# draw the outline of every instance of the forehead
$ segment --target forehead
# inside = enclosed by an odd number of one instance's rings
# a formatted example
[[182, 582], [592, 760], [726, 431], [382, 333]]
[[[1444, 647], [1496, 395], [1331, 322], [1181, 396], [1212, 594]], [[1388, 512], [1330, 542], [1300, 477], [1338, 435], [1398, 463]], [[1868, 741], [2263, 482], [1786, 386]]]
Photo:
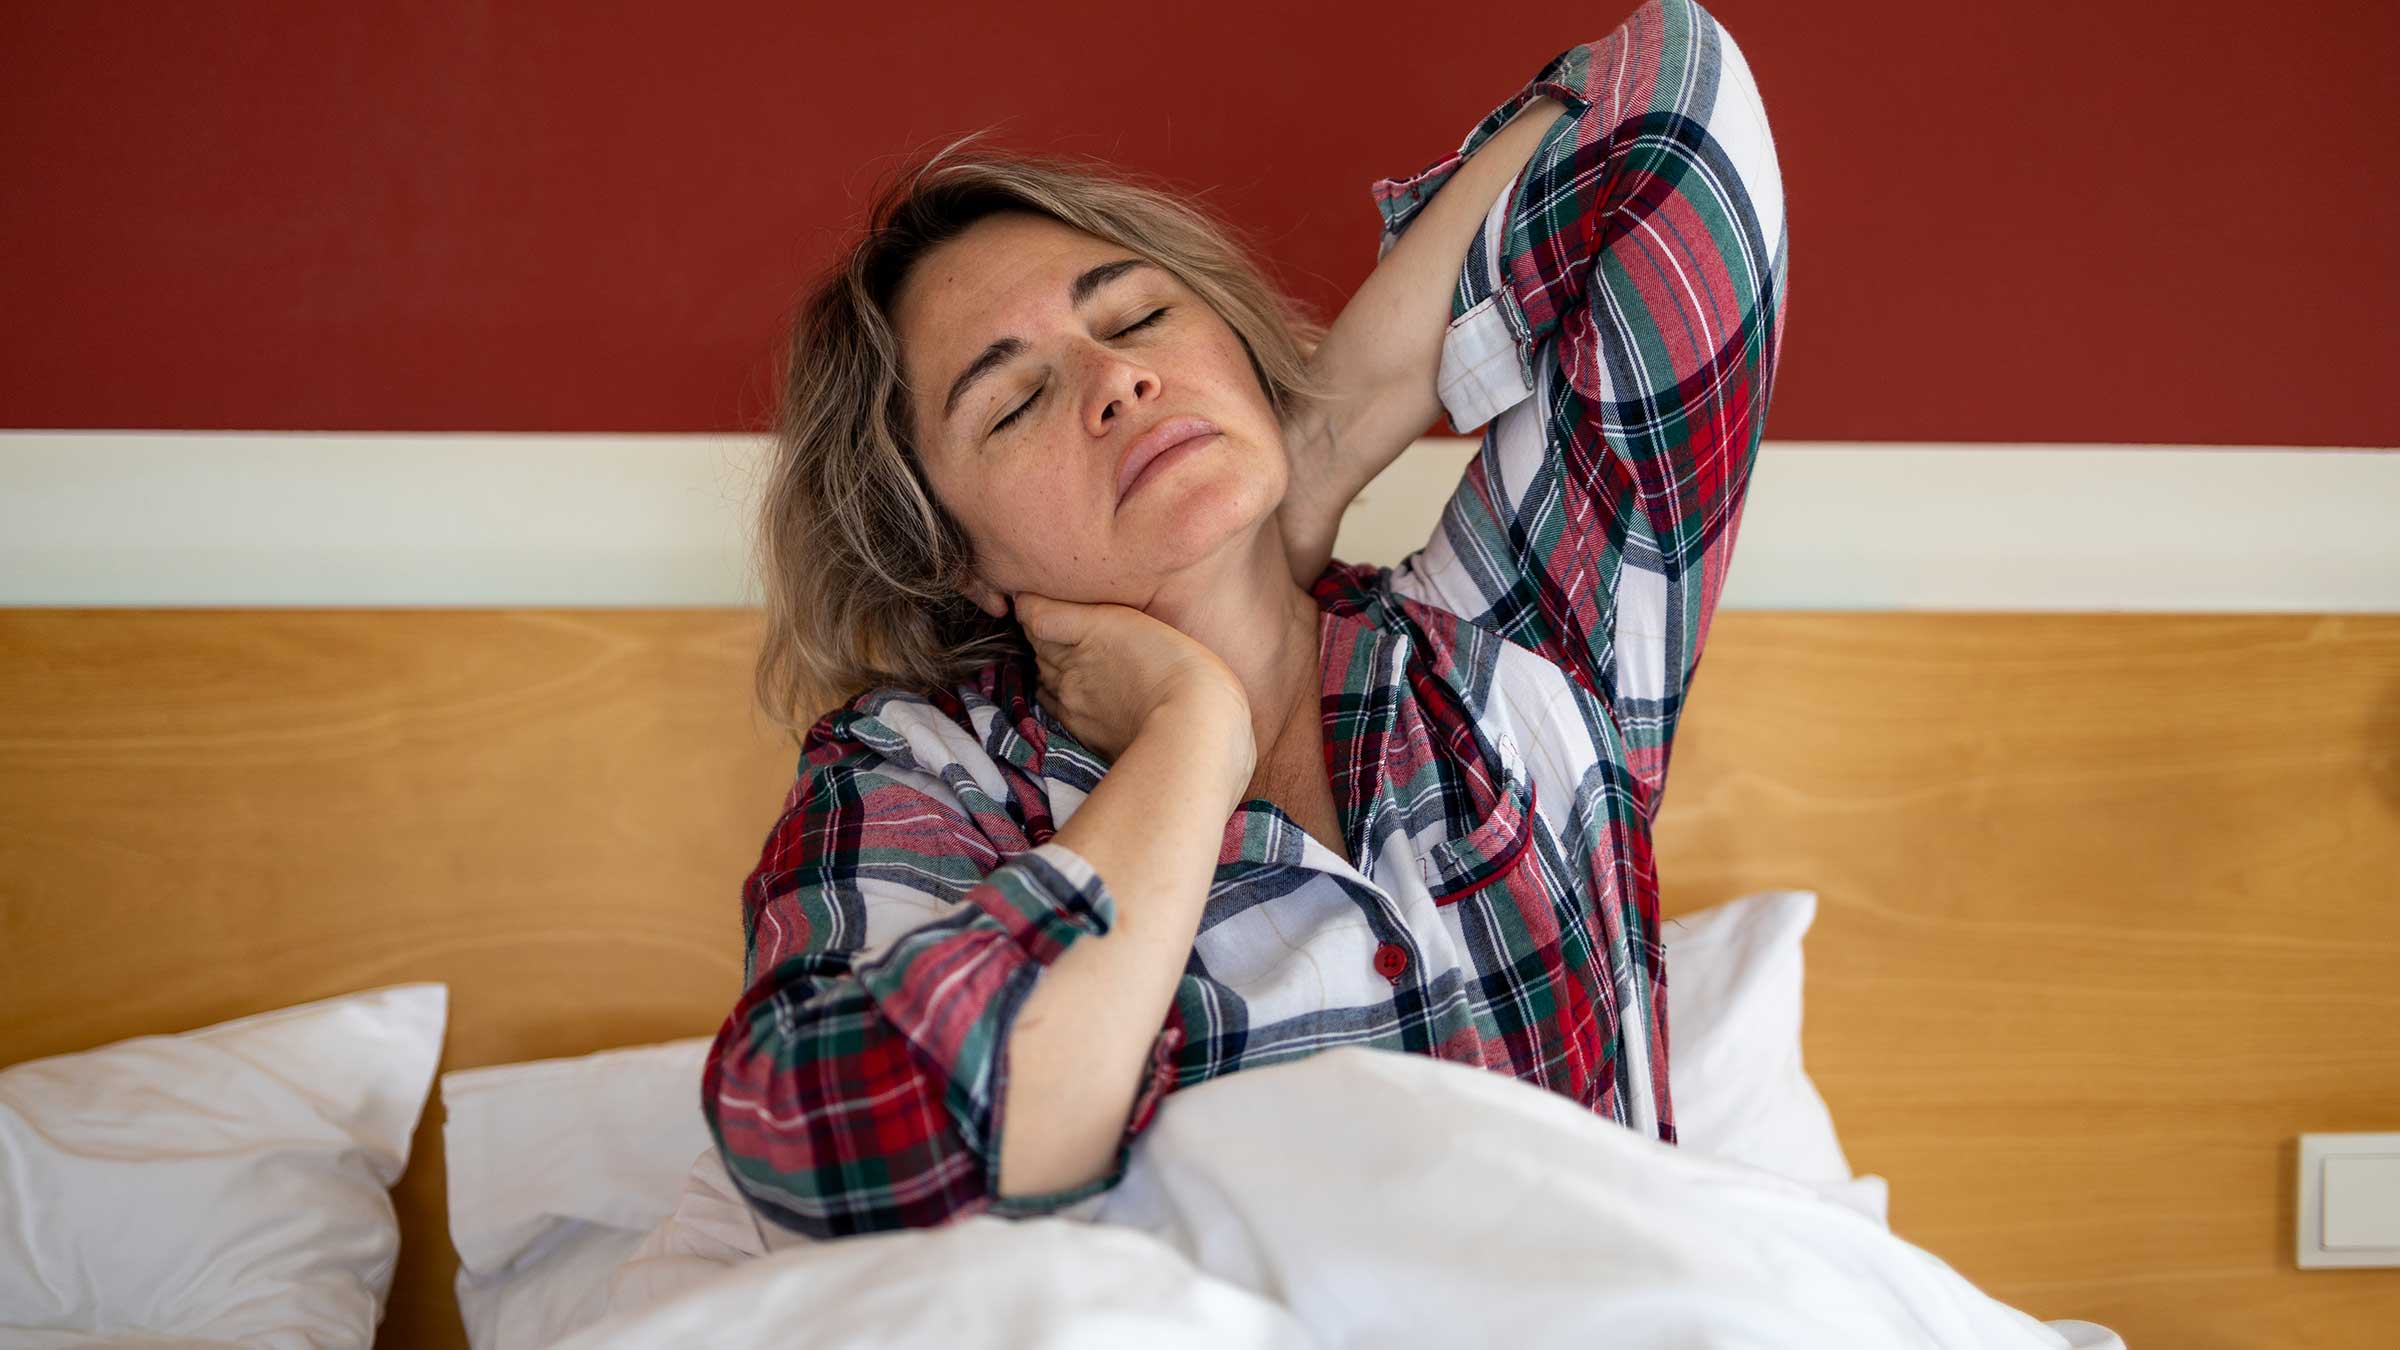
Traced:
[[970, 305], [995, 303], [1031, 293], [1044, 277], [1061, 277], [1082, 263], [1125, 250], [1052, 218], [1010, 210], [981, 218], [956, 237], [927, 251], [909, 273], [897, 298], [897, 309], [954, 315]]
[[[894, 300], [894, 316], [911, 382], [921, 397], [938, 403], [952, 376], [991, 341], [1006, 334], [1030, 335], [1041, 317], [1066, 309], [1068, 285], [1077, 274], [1099, 261], [1135, 253], [1048, 217], [1013, 211], [983, 217], [958, 236], [928, 251], [907, 274]], [[1120, 284], [1164, 283], [1166, 274], [1146, 267], [1128, 275]]]
[[1115, 247], [1101, 239], [1050, 217], [1019, 210], [1006, 210], [983, 216], [955, 237], [929, 250], [911, 272], [912, 284], [934, 275], [989, 274], [996, 270], [1017, 270], [1044, 265], [1065, 266], [1074, 259], [1098, 255]]

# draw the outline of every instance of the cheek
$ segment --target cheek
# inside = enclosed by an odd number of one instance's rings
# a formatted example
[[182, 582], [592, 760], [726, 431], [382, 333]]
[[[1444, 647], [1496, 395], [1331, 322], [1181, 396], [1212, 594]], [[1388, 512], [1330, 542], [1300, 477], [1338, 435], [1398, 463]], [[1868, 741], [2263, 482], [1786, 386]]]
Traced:
[[953, 512], [988, 566], [1015, 573], [1020, 581], [1032, 583], [1031, 571], [1093, 557], [1095, 543], [1087, 537], [1094, 484], [1055, 457], [1008, 456], [1002, 470], [958, 484]]
[[1253, 412], [1263, 411], [1268, 405], [1259, 375], [1238, 336], [1228, 327], [1221, 333], [1212, 365], [1212, 379], [1225, 395], [1238, 399]]

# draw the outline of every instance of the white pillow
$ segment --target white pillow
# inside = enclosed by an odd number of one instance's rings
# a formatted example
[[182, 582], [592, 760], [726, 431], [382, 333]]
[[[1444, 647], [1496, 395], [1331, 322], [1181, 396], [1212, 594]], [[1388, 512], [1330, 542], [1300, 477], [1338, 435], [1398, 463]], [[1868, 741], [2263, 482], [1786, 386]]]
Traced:
[[[807, 1237], [756, 1221], [729, 1181], [698, 1109], [699, 1081], [710, 1036], [583, 1057], [454, 1072], [443, 1077], [453, 1239], [462, 1256], [459, 1298], [473, 1350], [533, 1350], [612, 1313], [646, 1306], [746, 1257], [808, 1242]], [[1803, 1180], [1882, 1224], [1887, 1188], [1882, 1177], [1852, 1177], [1827, 1108], [1801, 1064], [1802, 941], [1817, 908], [1813, 892], [1786, 890], [1755, 893], [1666, 923], [1671, 1079], [1680, 1146]]]
[[280, 1348], [372, 1345], [397, 1256], [400, 1232], [387, 1189], [401, 1176], [442, 1049], [448, 987], [423, 983], [386, 987], [271, 1011], [176, 1035], [147, 1036], [0, 1069], [0, 1345], [90, 1345], [96, 1333], [155, 1348], [158, 1337]]
[[1801, 1043], [1804, 963], [1801, 944], [1818, 907], [1813, 891], [1763, 891], [1665, 922], [1671, 1087], [1679, 1147], [1805, 1181], [1888, 1228], [1888, 1185], [1880, 1175], [1853, 1177], [1826, 1104], [1802, 1065]]
[[675, 1204], [694, 1157], [714, 1150], [698, 1101], [708, 1036], [583, 1056], [453, 1071], [441, 1077], [451, 1236], [461, 1262], [455, 1289], [473, 1350], [518, 1350], [544, 1346], [600, 1316], [607, 1277]]

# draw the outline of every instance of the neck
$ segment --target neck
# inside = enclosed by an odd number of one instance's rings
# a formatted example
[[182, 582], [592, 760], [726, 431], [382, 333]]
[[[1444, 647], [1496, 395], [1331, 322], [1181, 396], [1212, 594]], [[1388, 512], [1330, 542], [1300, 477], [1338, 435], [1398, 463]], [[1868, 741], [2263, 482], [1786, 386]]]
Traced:
[[1299, 717], [1297, 709], [1315, 710], [1321, 687], [1320, 610], [1313, 596], [1293, 579], [1279, 533], [1271, 527], [1258, 532], [1244, 552], [1174, 576], [1141, 609], [1205, 645], [1231, 668], [1248, 697], [1258, 766], [1263, 770], [1278, 742], [1297, 721], [1315, 728], [1315, 717]]

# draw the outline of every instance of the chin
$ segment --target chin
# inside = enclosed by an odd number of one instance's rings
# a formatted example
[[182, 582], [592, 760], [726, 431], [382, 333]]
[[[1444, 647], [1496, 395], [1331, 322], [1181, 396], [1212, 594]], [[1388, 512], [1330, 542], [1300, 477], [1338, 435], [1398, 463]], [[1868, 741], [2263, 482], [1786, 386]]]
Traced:
[[1261, 489], [1273, 486], [1235, 472], [1184, 475], [1172, 484], [1149, 484], [1149, 502], [1129, 501], [1117, 525], [1134, 530], [1139, 552], [1166, 570], [1187, 566], [1231, 548], [1244, 548], [1260, 529], [1272, 527], [1282, 497], [1279, 490], [1271, 496]]

